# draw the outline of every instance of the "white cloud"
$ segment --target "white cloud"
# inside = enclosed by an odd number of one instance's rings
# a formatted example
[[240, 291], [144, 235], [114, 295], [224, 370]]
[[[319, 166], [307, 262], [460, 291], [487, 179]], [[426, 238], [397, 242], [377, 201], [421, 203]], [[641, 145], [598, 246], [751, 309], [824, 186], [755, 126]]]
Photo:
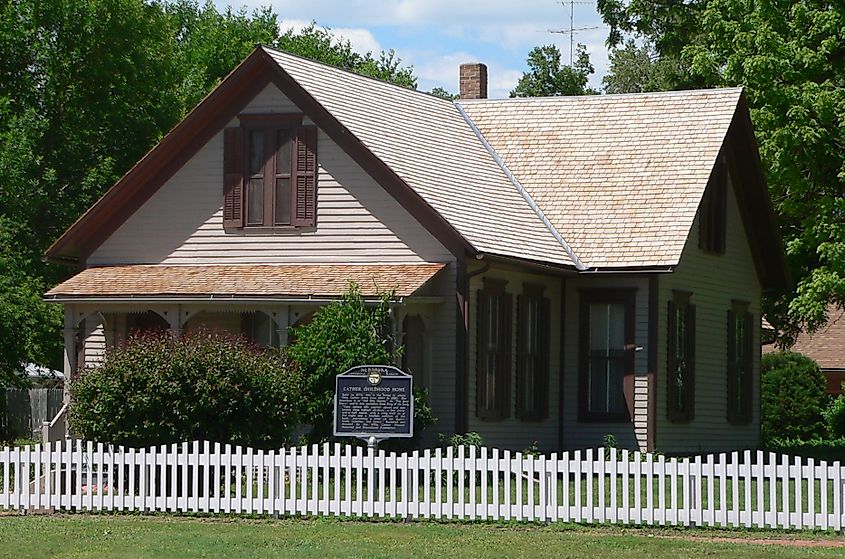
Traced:
[[[338, 27], [331, 27], [331, 32], [334, 36], [344, 40], [348, 40], [355, 51], [362, 54], [369, 52], [376, 54], [380, 52], [382, 48], [372, 32], [364, 28]], [[312, 23], [310, 21], [294, 19], [286, 19], [281, 22], [279, 26], [282, 32], [292, 29], [295, 34]]]

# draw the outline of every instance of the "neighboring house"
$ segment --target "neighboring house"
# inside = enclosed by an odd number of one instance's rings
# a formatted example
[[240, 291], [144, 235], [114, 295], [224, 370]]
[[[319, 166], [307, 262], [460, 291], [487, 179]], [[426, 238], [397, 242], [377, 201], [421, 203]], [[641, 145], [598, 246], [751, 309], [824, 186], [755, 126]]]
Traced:
[[47, 258], [79, 267], [81, 272], [45, 295], [65, 308], [66, 375], [72, 379], [77, 362], [96, 364], [105, 349], [135, 329], [161, 327], [177, 334], [203, 324], [243, 332], [264, 344], [286, 344], [289, 327], [308, 319], [317, 307], [339, 297], [353, 279], [370, 298], [381, 289], [395, 289], [394, 332], [407, 349], [403, 365], [429, 391], [439, 432], [480, 432], [488, 444], [521, 450], [535, 441], [544, 449], [597, 446], [608, 433], [626, 447], [674, 452], [756, 446], [759, 438], [759, 331], [761, 290], [786, 287], [788, 277], [743, 92], [735, 89], [632, 95], [486, 100], [486, 66], [475, 64], [461, 66], [461, 101], [456, 103], [260, 47], [48, 249]]
[[[801, 332], [796, 339], [795, 344], [788, 350], [800, 353], [816, 361], [826, 378], [827, 392], [832, 395], [836, 396], [843, 393], [842, 384], [845, 380], [845, 309], [838, 308], [834, 305], [830, 305], [827, 310], [828, 319], [825, 325], [812, 334]], [[763, 353], [769, 353], [777, 350], [774, 344], [763, 346]]]

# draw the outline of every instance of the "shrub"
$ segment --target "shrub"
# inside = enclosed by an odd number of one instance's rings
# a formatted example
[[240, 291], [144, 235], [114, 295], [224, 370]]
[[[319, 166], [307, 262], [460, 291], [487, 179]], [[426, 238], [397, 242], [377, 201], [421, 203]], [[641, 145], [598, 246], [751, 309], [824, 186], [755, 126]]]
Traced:
[[827, 424], [829, 435], [834, 438], [840, 438], [845, 437], [845, 395], [841, 394], [830, 403], [829, 407], [825, 410], [824, 414]]
[[829, 398], [826, 392], [825, 379], [818, 366], [814, 361], [800, 354], [791, 352], [778, 352], [763, 356], [761, 364], [762, 377], [761, 398], [761, 432], [764, 443], [776, 437], [792, 439], [810, 439], [824, 435], [826, 431], [824, 419], [822, 413], [828, 406]]
[[439, 434], [440, 443], [444, 446], [450, 446], [454, 447], [465, 446], [476, 446], [478, 447], [483, 446], [483, 438], [478, 432], [469, 432], [462, 434], [455, 434], [448, 436], [442, 433]]
[[72, 431], [98, 441], [137, 446], [144, 446], [190, 440], [206, 440], [268, 448], [282, 446], [297, 421], [297, 410], [301, 400], [301, 377], [279, 350], [263, 350], [241, 339], [214, 332], [200, 331], [177, 339], [167, 334], [142, 336], [130, 339], [125, 345], [111, 350], [100, 367], [85, 369], [71, 385], [70, 423]]
[[[401, 354], [401, 348], [396, 347], [390, 332], [390, 293], [382, 293], [375, 305], [367, 305], [356, 284], [351, 284], [343, 298], [319, 309], [310, 323], [293, 329], [294, 342], [289, 349], [289, 355], [296, 362], [304, 377], [304, 420], [312, 425], [311, 439], [315, 441], [325, 440], [332, 434], [333, 402], [336, 375], [358, 365], [389, 365]], [[415, 412], [414, 416], [415, 438], [435, 420], [425, 394], [415, 390]]]
[[765, 450], [807, 458], [813, 458], [818, 460], [837, 461], [845, 462], [845, 437], [841, 437], [836, 439], [828, 439], [816, 438], [807, 440], [795, 439], [786, 439], [776, 438], [769, 440]]

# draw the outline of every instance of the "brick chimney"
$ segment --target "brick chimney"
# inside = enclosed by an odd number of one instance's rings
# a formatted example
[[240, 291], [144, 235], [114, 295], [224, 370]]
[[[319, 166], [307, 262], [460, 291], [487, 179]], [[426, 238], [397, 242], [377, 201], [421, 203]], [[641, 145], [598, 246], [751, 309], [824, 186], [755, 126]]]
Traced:
[[460, 65], [460, 99], [487, 99], [487, 68], [485, 64], [481, 63], [468, 63]]

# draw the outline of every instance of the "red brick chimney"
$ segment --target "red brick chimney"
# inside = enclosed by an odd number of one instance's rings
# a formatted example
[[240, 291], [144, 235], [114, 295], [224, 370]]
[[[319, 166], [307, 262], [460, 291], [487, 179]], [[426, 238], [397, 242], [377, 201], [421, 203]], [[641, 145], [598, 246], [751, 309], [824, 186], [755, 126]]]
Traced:
[[481, 63], [467, 63], [460, 66], [460, 99], [487, 99], [487, 68], [485, 64]]

